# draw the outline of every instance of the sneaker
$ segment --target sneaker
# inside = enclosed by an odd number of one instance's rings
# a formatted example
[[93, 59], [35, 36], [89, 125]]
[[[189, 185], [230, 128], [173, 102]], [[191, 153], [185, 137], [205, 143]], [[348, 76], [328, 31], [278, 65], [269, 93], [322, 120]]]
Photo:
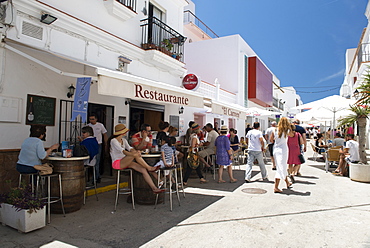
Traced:
[[272, 170], [276, 170], [276, 167], [273, 167]]
[[264, 177], [266, 178], [262, 178], [262, 181], [269, 181], [268, 177]]
[[249, 179], [245, 179], [245, 183], [251, 183], [251, 180]]

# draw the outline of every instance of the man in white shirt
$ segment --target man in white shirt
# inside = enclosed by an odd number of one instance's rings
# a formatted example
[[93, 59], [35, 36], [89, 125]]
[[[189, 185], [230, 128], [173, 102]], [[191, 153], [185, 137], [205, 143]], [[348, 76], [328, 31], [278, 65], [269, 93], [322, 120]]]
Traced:
[[206, 142], [202, 143], [203, 146], [206, 146], [206, 148], [202, 150], [198, 153], [200, 161], [203, 162], [206, 167], [210, 167], [210, 165], [205, 161], [205, 157], [208, 156], [215, 154], [215, 142], [216, 138], [220, 135], [213, 129], [213, 125], [211, 123], [207, 123], [205, 127], [207, 132], [208, 132], [206, 139]]
[[268, 148], [272, 164], [273, 164], [272, 170], [276, 170], [275, 159], [274, 161], [273, 152], [273, 147], [274, 143], [270, 141], [271, 133], [275, 132], [276, 128], [276, 124], [278, 124], [274, 121], [272, 122], [271, 123], [271, 127], [268, 128], [265, 133], [265, 139], [268, 143]]
[[245, 182], [247, 183], [251, 182], [251, 178], [252, 168], [254, 161], [257, 160], [261, 171], [263, 181], [264, 180], [268, 180], [267, 175], [267, 173], [263, 159], [264, 144], [263, 136], [261, 131], [259, 130], [260, 126], [260, 122], [255, 122], [253, 125], [253, 129], [248, 132], [246, 136], [246, 142], [248, 146], [248, 160], [246, 169], [245, 174]]
[[339, 165], [340, 166], [334, 171], [339, 173], [337, 174], [342, 176], [346, 174], [346, 167], [347, 163], [351, 162], [352, 163], [358, 163], [360, 159], [359, 152], [359, 144], [358, 142], [354, 140], [354, 134], [347, 134], [346, 139], [346, 143], [343, 150], [342, 149], [338, 152], [340, 152], [340, 160]]
[[102, 146], [103, 140], [105, 145], [107, 144], [108, 137], [107, 136], [107, 131], [103, 124], [97, 121], [98, 120], [96, 114], [93, 113], [89, 115], [89, 121], [90, 123], [88, 125], [93, 128], [94, 136], [97, 140], [99, 145], [99, 152], [96, 156], [96, 163], [95, 167], [96, 179], [99, 184], [101, 180], [100, 175], [100, 162], [102, 151]]

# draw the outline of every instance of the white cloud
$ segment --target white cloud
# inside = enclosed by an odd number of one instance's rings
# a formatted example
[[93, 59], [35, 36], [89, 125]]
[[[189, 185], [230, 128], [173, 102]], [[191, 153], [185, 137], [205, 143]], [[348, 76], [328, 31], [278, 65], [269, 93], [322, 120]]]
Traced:
[[343, 76], [344, 74], [344, 69], [343, 69], [338, 72], [333, 74], [321, 79], [317, 82], [314, 84], [316, 85], [318, 84], [334, 78], [338, 78], [336, 77]]

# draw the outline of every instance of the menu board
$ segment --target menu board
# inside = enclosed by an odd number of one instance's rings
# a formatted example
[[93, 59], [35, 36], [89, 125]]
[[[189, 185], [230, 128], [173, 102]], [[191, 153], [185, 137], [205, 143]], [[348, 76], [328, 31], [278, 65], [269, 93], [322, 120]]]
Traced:
[[[168, 116], [170, 117], [170, 125], [179, 129], [179, 116], [172, 115]], [[179, 134], [179, 132], [177, 135], [178, 138]]]
[[26, 124], [29, 125], [33, 125], [37, 124], [49, 126], [54, 126], [55, 124], [55, 112], [56, 98], [55, 98], [33, 95], [28, 94], [27, 97], [26, 120]]

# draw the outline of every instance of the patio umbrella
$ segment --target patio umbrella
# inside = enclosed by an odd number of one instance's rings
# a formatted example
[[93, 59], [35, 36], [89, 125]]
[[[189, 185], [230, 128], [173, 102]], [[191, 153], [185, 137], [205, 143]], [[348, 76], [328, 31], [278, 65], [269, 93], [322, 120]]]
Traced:
[[263, 116], [278, 115], [282, 114], [281, 112], [271, 111], [262, 109], [255, 107], [250, 107], [252, 108], [247, 108], [246, 115], [247, 116]]
[[333, 127], [335, 127], [335, 122], [337, 117], [343, 117], [351, 113], [349, 110], [351, 104], [355, 104], [356, 100], [348, 99], [337, 95], [333, 95], [322, 99], [305, 104], [292, 108], [295, 109], [310, 109], [313, 118], [324, 121], [329, 119], [333, 119]]

